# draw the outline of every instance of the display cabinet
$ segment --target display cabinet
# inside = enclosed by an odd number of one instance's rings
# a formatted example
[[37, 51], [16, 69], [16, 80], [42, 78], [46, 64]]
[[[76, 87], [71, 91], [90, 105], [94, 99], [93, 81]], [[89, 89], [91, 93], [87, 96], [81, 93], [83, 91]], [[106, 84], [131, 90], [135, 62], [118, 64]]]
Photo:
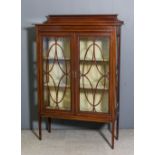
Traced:
[[117, 15], [51, 15], [47, 17], [47, 21], [42, 24], [36, 24], [37, 55], [38, 79], [38, 103], [39, 133], [39, 137], [41, 140], [41, 122], [43, 117], [46, 117], [48, 121], [48, 130], [51, 131], [51, 119], [64, 119], [96, 122], [103, 123], [111, 123], [112, 143], [112, 148], [114, 148], [114, 138], [118, 139], [119, 129], [119, 87], [120, 65], [120, 28], [123, 22], [117, 19]]

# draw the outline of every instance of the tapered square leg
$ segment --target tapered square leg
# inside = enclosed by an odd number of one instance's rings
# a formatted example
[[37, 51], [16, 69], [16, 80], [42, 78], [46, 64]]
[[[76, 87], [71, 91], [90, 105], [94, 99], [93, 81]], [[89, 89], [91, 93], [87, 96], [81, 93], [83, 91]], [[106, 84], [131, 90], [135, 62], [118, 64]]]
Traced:
[[51, 133], [51, 118], [48, 118], [48, 132]]
[[115, 121], [113, 121], [112, 124], [112, 149], [114, 149], [114, 145], [115, 133]]
[[116, 127], [116, 140], [120, 139], [119, 138], [119, 116], [117, 116]]
[[39, 138], [41, 141], [42, 138], [42, 134], [41, 127], [42, 119], [40, 115], [39, 117], [38, 123], [39, 133]]

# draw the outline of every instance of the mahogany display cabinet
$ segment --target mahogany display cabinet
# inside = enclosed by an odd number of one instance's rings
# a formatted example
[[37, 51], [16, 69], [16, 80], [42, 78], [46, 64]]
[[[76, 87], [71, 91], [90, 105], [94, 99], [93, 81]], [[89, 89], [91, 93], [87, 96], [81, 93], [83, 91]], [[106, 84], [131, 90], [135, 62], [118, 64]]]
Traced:
[[39, 139], [42, 139], [41, 128], [42, 117], [46, 117], [48, 121], [48, 130], [51, 131], [51, 119], [61, 119], [74, 120], [87, 121], [111, 124], [112, 142], [111, 146], [114, 148], [114, 138], [118, 139], [119, 129], [119, 88], [120, 66], [120, 38], [121, 26], [123, 22], [117, 19], [117, 15], [49, 15], [44, 23], [40, 24], [36, 24], [37, 57], [38, 79], [38, 95]]

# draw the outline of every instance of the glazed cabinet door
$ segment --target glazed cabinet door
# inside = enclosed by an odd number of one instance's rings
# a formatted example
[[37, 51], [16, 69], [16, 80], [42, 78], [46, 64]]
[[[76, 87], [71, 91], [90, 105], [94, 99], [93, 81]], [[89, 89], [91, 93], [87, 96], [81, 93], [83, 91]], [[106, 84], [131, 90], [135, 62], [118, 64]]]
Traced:
[[49, 34], [42, 34], [41, 39], [41, 47], [42, 51], [40, 61], [41, 59], [41, 72], [40, 76], [41, 80], [41, 88], [42, 104], [41, 104], [43, 113], [44, 112], [52, 112], [50, 111], [57, 112], [55, 111], [69, 113], [73, 112], [73, 104], [72, 106], [74, 94], [71, 93], [73, 88], [72, 77], [71, 72], [72, 74], [72, 66], [73, 68], [72, 59], [72, 36], [73, 35], [60, 33], [61, 34], [53, 34], [47, 33]]
[[78, 82], [77, 89], [77, 102], [78, 100], [77, 107], [77, 113], [80, 114], [90, 114], [95, 116], [97, 114], [101, 115], [105, 114], [106, 115], [110, 114], [112, 109], [111, 106], [112, 100], [112, 95], [111, 91], [113, 86], [112, 86], [110, 81], [112, 81], [113, 80], [111, 75], [112, 63], [112, 58], [111, 54], [112, 50], [112, 43], [111, 38], [112, 38], [111, 34], [93, 34], [89, 33], [91, 34], [78, 34], [77, 38], [78, 42], [78, 56], [77, 69], [78, 75], [77, 84]]

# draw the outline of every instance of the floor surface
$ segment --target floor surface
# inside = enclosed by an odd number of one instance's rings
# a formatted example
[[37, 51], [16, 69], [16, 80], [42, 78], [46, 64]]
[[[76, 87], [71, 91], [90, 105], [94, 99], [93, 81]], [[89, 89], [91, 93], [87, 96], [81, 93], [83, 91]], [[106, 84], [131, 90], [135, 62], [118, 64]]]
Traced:
[[55, 130], [53, 129], [50, 134], [46, 131], [48, 130], [43, 130], [42, 133], [42, 141], [38, 140], [37, 135], [38, 131], [33, 132], [29, 130], [22, 130], [21, 133], [21, 143], [22, 155], [133, 155], [134, 153], [134, 130], [120, 130], [120, 134], [119, 141], [115, 140], [115, 146], [114, 150], [112, 150], [108, 141], [111, 142], [111, 135], [109, 131], [107, 130], [101, 130], [103, 131], [95, 130]]

